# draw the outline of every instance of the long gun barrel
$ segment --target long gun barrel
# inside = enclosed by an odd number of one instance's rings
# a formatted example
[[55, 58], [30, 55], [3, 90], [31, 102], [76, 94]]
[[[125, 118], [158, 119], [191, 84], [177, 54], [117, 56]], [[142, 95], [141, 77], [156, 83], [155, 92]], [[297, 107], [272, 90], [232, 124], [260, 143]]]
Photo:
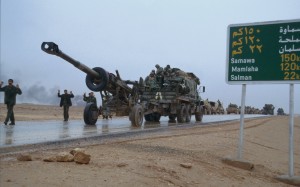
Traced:
[[[122, 80], [118, 72], [119, 71], [116, 71], [116, 75], [113, 74], [108, 72], [102, 68], [100, 67], [90, 68], [76, 60], [64, 53], [59, 49], [58, 45], [53, 42], [43, 42], [41, 46], [41, 49], [45, 52], [49, 54], [55, 55], [60, 57], [76, 67], [78, 69], [86, 73], [87, 74], [86, 79], [86, 84], [89, 89], [93, 91], [107, 91], [113, 95], [116, 95], [119, 91], [126, 99], [128, 96], [132, 91], [131, 87], [128, 86], [126, 82]], [[119, 87], [119, 89], [116, 88]]]
[[53, 42], [43, 42], [41, 46], [41, 49], [45, 52], [49, 54], [50, 54], [58, 56], [67, 61], [73, 65], [80, 70], [86, 73], [86, 74], [91, 76], [95, 78], [100, 78], [99, 74], [94, 70], [90, 68], [83, 64], [82, 64], [78, 61], [72, 58], [66, 54], [61, 51], [58, 46], [58, 45]]

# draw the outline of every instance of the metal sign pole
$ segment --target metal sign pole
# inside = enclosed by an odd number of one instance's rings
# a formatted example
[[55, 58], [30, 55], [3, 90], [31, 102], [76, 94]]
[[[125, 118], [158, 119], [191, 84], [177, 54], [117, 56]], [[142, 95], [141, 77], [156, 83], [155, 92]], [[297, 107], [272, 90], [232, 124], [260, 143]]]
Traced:
[[244, 122], [244, 117], [245, 105], [246, 89], [246, 84], [243, 84], [242, 87], [242, 96], [241, 103], [240, 120], [240, 127], [239, 142], [238, 155], [238, 159], [242, 159], [243, 143], [243, 138]]
[[293, 163], [294, 165], [294, 160], [293, 156], [294, 154], [294, 141], [293, 143], [294, 137], [294, 84], [290, 84], [290, 91], [289, 108], [289, 176], [292, 177], [294, 176], [294, 168]]

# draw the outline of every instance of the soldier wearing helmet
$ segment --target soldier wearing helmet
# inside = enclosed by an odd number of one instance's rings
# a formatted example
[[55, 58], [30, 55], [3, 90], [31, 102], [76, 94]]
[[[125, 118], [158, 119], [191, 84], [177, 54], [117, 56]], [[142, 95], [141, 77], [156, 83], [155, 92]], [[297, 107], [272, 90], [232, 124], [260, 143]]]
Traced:
[[156, 64], [155, 67], [157, 68], [156, 73], [157, 76], [161, 76], [163, 72], [163, 68], [161, 67], [159, 66], [161, 65]]

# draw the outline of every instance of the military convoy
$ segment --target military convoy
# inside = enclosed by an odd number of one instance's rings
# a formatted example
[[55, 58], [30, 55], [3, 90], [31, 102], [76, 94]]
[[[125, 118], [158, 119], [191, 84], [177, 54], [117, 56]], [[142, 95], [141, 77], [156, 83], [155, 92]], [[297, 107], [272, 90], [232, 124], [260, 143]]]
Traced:
[[[150, 75], [144, 79], [142, 77], [137, 81], [123, 80], [117, 69], [115, 74], [108, 72], [100, 67], [90, 68], [74, 59], [62, 52], [56, 44], [52, 42], [42, 42], [41, 49], [46, 53], [58, 56], [67, 61], [83, 72], [87, 73], [85, 81], [88, 88], [93, 91], [100, 92], [103, 104], [113, 113], [117, 116], [129, 116], [132, 126], [141, 126], [145, 117], [145, 121], [155, 122], [159, 121], [161, 116], [168, 116], [170, 121], [174, 123], [177, 118], [177, 122], [181, 123], [190, 121], [192, 115], [195, 115], [195, 120], [201, 123], [203, 115], [203, 101], [201, 101], [200, 92], [200, 79], [194, 74], [189, 72], [185, 72], [177, 68], [171, 68], [169, 65], [163, 69], [157, 65], [156, 68], [157, 68], [156, 72], [151, 71]], [[98, 107], [92, 103], [88, 103], [84, 110], [84, 123], [93, 125], [97, 122], [99, 111]]]
[[[90, 90], [100, 93], [102, 100], [102, 107], [98, 108], [95, 104], [91, 103], [87, 104], [84, 110], [84, 120], [86, 124], [96, 124], [100, 112], [105, 120], [112, 117], [112, 113], [117, 116], [128, 116], [133, 126], [141, 126], [145, 117], [145, 122], [156, 122], [160, 121], [161, 116], [169, 116], [169, 122], [176, 122], [181, 123], [186, 122], [190, 122], [193, 114], [196, 121], [201, 122], [204, 114], [208, 115], [213, 114], [226, 114], [221, 101], [214, 102], [207, 99], [203, 101], [200, 96], [200, 92], [205, 92], [205, 87], [200, 87], [200, 79], [193, 73], [189, 72], [185, 72], [177, 68], [173, 68], [169, 65], [163, 68], [156, 64], [157, 71], [152, 70], [149, 75], [145, 79], [141, 78], [137, 81], [123, 80], [117, 69], [115, 74], [108, 72], [99, 66], [91, 69], [85, 65], [75, 60], [61, 51], [56, 43], [50, 42], [42, 42], [41, 49], [46, 53], [58, 56], [67, 61], [83, 72], [87, 74], [85, 79], [86, 85]], [[248, 106], [245, 107], [245, 114], [257, 114], [274, 115], [274, 106], [266, 103], [262, 110]], [[230, 103], [226, 109], [227, 114], [240, 114], [240, 108], [235, 104]], [[284, 115], [284, 111], [279, 108], [277, 112], [280, 115]], [[200, 88], [204, 89], [201, 91]]]
[[[259, 114], [270, 115], [274, 115], [274, 109], [275, 107], [271, 104], [265, 104], [265, 106], [261, 110], [257, 108], [249, 106], [245, 106], [244, 114]], [[226, 109], [228, 115], [229, 114], [240, 114], [241, 112], [241, 107], [239, 107], [235, 104], [230, 103]]]

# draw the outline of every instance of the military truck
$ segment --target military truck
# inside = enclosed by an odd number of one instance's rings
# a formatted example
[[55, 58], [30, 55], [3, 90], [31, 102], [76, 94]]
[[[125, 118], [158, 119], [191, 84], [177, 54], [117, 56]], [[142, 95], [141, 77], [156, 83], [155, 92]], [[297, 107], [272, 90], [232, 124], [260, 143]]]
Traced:
[[283, 109], [284, 108], [278, 108], [277, 113], [277, 115], [285, 115], [285, 113]]
[[237, 105], [235, 104], [230, 103], [226, 109], [227, 114], [231, 114], [231, 113], [235, 114], [239, 114], [239, 109]]
[[224, 114], [224, 108], [223, 110], [222, 106], [220, 106], [218, 102], [211, 101], [209, 102], [211, 106], [211, 114]]
[[200, 91], [197, 86], [200, 85], [200, 79], [194, 74], [190, 72], [185, 72], [177, 68], [171, 68], [169, 64], [163, 69], [158, 65], [155, 66], [159, 69], [155, 73], [151, 72], [149, 76], [145, 78], [145, 82], [140, 99], [141, 104], [143, 107], [145, 120], [148, 122], [158, 122], [161, 116], [169, 116], [169, 122], [174, 122], [177, 117], [177, 122], [182, 123], [191, 121], [191, 116], [195, 114], [196, 121], [202, 121], [203, 113], [203, 100], [201, 102]]
[[212, 107], [212, 114], [224, 114], [225, 112], [224, 108], [223, 108], [222, 104], [219, 100], [216, 102], [210, 101], [210, 103]]
[[[257, 108], [250, 106], [245, 106], [244, 114], [261, 114], [261, 111]], [[239, 109], [241, 108], [240, 106]]]
[[212, 101], [209, 101], [211, 108], [211, 113], [212, 115], [217, 114], [218, 114], [218, 110], [217, 112], [218, 109], [218, 106], [216, 102]]
[[212, 107], [210, 101], [207, 99], [203, 101], [204, 103], [203, 109], [204, 107], [203, 111], [204, 109], [204, 114], [207, 115], [211, 115], [212, 113]]
[[275, 107], [274, 108], [273, 104], [265, 104], [265, 105], [262, 110], [262, 114], [267, 115], [274, 115], [274, 111]]
[[[117, 69], [115, 74], [108, 72], [100, 67], [90, 68], [64, 53], [59, 49], [58, 45], [52, 42], [42, 42], [41, 49], [45, 52], [60, 57], [73, 65], [80, 70], [87, 74], [85, 79], [86, 85], [91, 91], [99, 92], [103, 102], [105, 97], [109, 97], [109, 99], [105, 99], [105, 104], [110, 110], [113, 113], [117, 116], [129, 116], [132, 126], [141, 126], [143, 122], [143, 117], [147, 121], [159, 121], [161, 116], [168, 116], [171, 121], [175, 121], [176, 117], [179, 123], [191, 121], [191, 115], [195, 115], [196, 121], [202, 121], [203, 113], [203, 101], [201, 101], [200, 92], [200, 79], [192, 73], [182, 71], [177, 68], [171, 68], [168, 66], [164, 69], [157, 65], [157, 71], [145, 79], [141, 78], [137, 81], [123, 80]], [[98, 107], [92, 103], [88, 103], [84, 110], [84, 120], [86, 124], [94, 125], [97, 121], [99, 113]]]

